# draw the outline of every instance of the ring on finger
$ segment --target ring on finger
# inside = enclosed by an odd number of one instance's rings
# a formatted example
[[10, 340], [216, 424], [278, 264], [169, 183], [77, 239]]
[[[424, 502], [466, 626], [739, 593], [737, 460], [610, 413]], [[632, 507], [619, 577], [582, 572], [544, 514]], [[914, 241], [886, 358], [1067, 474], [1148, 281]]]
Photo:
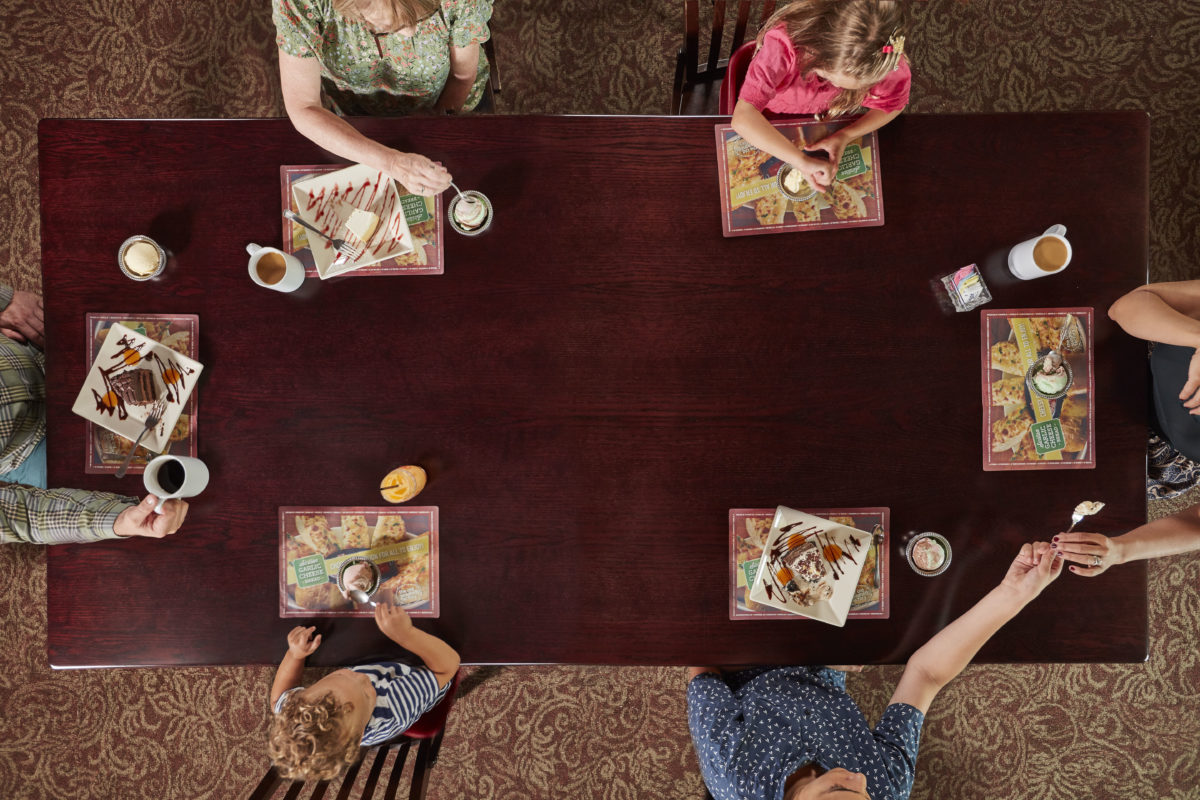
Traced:
[[1098, 567], [1102, 565], [1103, 561], [1099, 555], [1093, 555], [1091, 559], [1090, 567]]

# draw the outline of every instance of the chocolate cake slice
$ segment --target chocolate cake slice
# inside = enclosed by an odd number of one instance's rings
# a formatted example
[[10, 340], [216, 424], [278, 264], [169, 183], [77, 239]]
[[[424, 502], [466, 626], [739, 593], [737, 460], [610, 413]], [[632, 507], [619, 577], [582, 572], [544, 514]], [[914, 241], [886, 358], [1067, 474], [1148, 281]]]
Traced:
[[152, 403], [158, 398], [158, 389], [153, 373], [150, 369], [140, 368], [125, 371], [109, 378], [113, 388], [123, 399], [127, 405], [147, 405]]

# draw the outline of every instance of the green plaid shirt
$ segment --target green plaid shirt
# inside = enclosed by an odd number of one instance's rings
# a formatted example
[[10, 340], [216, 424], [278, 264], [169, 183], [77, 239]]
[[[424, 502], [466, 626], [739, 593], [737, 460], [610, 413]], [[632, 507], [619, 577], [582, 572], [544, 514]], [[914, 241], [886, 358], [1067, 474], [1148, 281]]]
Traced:
[[0, 543], [23, 542], [41, 544], [56, 544], [86, 542], [118, 538], [113, 530], [117, 518], [122, 511], [138, 503], [138, 499], [109, 493], [75, 489], [40, 489], [24, 485], [0, 483]]
[[[32, 345], [16, 342], [0, 334], [0, 473], [6, 473], [21, 465], [46, 434], [45, 385], [45, 365], [43, 353]], [[12, 297], [12, 289], [0, 284], [0, 310], [6, 308]]]
[[[137, 499], [108, 493], [71, 489], [45, 490], [23, 485], [0, 482], [0, 543], [23, 542], [50, 544], [117, 538], [113, 530], [117, 516], [126, 508], [137, 503]], [[44, 356], [38, 349], [0, 335], [0, 475], [21, 465], [45, 435], [46, 426]], [[0, 283], [0, 311], [7, 307], [14, 295], [11, 288]]]

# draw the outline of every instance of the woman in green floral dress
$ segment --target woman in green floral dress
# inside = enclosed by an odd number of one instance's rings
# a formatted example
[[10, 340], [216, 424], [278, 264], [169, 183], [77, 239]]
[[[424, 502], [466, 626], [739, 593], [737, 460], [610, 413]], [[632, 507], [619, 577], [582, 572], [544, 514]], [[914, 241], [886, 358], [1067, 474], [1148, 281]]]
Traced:
[[415, 194], [432, 195], [447, 189], [452, 176], [443, 166], [419, 154], [398, 151], [363, 136], [339, 115], [343, 113], [400, 114], [425, 110], [452, 112], [476, 107], [483, 95], [490, 71], [480, 45], [488, 39], [492, 0], [272, 0], [279, 53], [282, 92], [287, 114], [298, 131], [328, 151], [386, 172]]

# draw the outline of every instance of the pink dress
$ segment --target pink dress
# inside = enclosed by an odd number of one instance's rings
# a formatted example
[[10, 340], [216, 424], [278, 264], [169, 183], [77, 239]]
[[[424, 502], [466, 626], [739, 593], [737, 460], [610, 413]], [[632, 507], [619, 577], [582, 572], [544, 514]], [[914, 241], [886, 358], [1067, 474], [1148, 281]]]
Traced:
[[[801, 67], [803, 61], [781, 23], [766, 34], [762, 45], [750, 63], [739, 97], [763, 112], [779, 114], [817, 114], [827, 111], [840, 89], [813, 73], [804, 76]], [[911, 72], [906, 58], [901, 57], [899, 67], [869, 90], [863, 104], [867, 108], [890, 112], [902, 109], [908, 102], [911, 84]]]

